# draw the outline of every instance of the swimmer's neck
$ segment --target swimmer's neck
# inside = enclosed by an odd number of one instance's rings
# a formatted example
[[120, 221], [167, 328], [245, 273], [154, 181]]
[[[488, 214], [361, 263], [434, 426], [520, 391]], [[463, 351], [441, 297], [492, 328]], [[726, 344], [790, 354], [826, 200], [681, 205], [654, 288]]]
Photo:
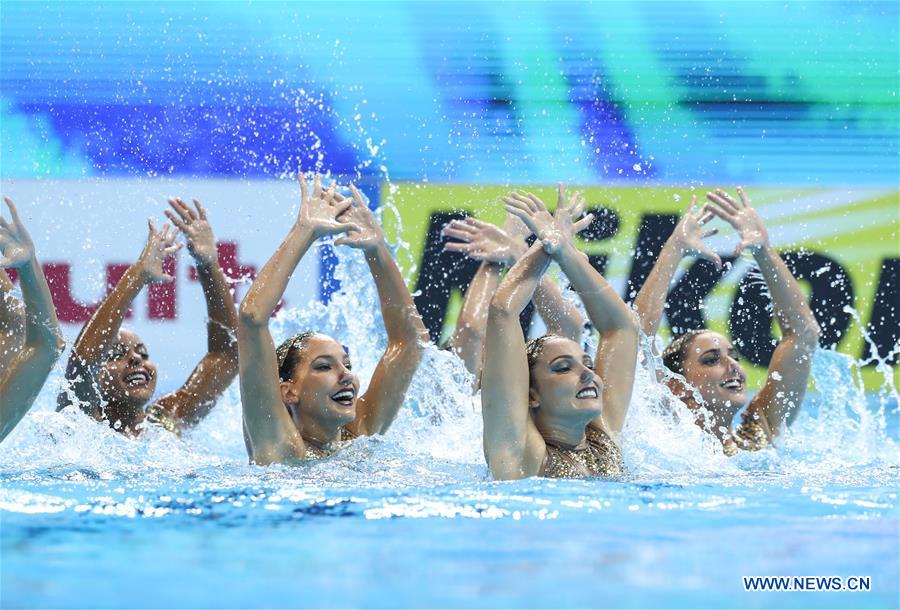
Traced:
[[570, 422], [558, 421], [543, 421], [539, 418], [535, 418], [535, 423], [541, 435], [547, 443], [564, 447], [573, 448], [583, 444], [586, 440], [586, 430], [587, 424], [583, 421]]
[[301, 435], [304, 441], [318, 447], [325, 447], [337, 443], [341, 440], [341, 430], [342, 426], [331, 423], [330, 425], [308, 419], [304, 419], [301, 431]]

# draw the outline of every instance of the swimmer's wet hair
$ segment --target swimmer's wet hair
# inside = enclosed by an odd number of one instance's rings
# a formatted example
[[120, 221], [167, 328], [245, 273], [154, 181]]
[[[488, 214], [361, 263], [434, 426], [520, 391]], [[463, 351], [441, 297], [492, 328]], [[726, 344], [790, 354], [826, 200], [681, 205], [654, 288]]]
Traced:
[[306, 331], [294, 335], [283, 342], [276, 350], [276, 355], [278, 363], [278, 372], [280, 381], [285, 382], [291, 380], [294, 372], [302, 357], [302, 352], [306, 342], [316, 333], [310, 331]]
[[529, 371], [533, 368], [537, 361], [547, 341], [551, 339], [560, 338], [560, 335], [550, 334], [545, 334], [545, 335], [532, 339], [526, 343], [526, 354]]
[[705, 329], [696, 329], [688, 331], [674, 339], [666, 348], [662, 354], [663, 364], [671, 371], [683, 376], [685, 371], [684, 366], [688, 350], [696, 337], [709, 331]]

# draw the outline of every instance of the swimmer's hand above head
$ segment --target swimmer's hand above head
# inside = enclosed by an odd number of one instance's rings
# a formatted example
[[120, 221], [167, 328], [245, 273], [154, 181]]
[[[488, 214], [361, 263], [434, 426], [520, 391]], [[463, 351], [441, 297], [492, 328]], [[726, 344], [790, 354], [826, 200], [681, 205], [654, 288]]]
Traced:
[[315, 239], [326, 236], [343, 233], [359, 228], [352, 222], [342, 222], [337, 219], [353, 205], [353, 200], [343, 197], [336, 192], [337, 184], [333, 183], [328, 189], [323, 190], [321, 182], [321, 175], [316, 174], [314, 178], [314, 186], [311, 194], [305, 176], [300, 172], [299, 177], [301, 192], [301, 202], [299, 214], [295, 226], [299, 229], [310, 232], [311, 236]]
[[179, 229], [185, 238], [188, 252], [194, 259], [197, 265], [203, 267], [209, 267], [217, 263], [218, 257], [215, 237], [207, 217], [207, 212], [196, 198], [192, 200], [196, 209], [191, 209], [181, 198], [170, 198], [168, 202], [175, 212], [168, 210], [164, 212], [173, 225]]
[[343, 245], [366, 252], [370, 252], [386, 245], [382, 228], [374, 214], [368, 207], [356, 187], [352, 183], [349, 187], [353, 198], [345, 198], [338, 194], [335, 195], [335, 201], [337, 205], [351, 204], [336, 219], [345, 226], [350, 227], [346, 234], [335, 240], [335, 245]]
[[680, 257], [691, 256], [696, 256], [714, 263], [717, 267], [721, 267], [721, 258], [706, 245], [703, 240], [718, 233], [718, 229], [705, 230], [705, 226], [714, 216], [713, 212], [703, 209], [698, 209], [696, 203], [696, 196], [693, 196], [690, 208], [684, 214], [674, 230], [671, 239]]
[[153, 219], [149, 217], [148, 222], [149, 231], [146, 244], [138, 258], [139, 276], [144, 283], [162, 283], [174, 281], [174, 277], [163, 270], [163, 263], [169, 256], [174, 255], [184, 244], [175, 241], [179, 233], [166, 222], [157, 232]]
[[520, 218], [541, 242], [545, 252], [552, 256], [558, 254], [567, 246], [574, 245], [574, 235], [587, 228], [593, 219], [593, 213], [581, 218], [585, 207], [585, 199], [578, 191], [566, 200], [563, 184], [558, 184], [558, 201], [556, 209], [552, 216], [544, 203], [535, 194], [512, 192], [506, 197], [502, 197], [506, 211]]
[[475, 260], [511, 266], [523, 256], [528, 250], [526, 239], [531, 233], [519, 217], [509, 214], [502, 228], [471, 217], [451, 221], [443, 230], [443, 235], [454, 238], [461, 241], [445, 243], [444, 249], [451, 252], [460, 252]]
[[770, 246], [767, 230], [761, 216], [750, 204], [749, 200], [741, 187], [737, 187], [739, 202], [719, 188], [713, 193], [707, 193], [707, 199], [712, 203], [704, 205], [703, 212], [714, 215], [729, 223], [737, 232], [740, 238], [740, 242], [735, 249], [735, 255], [739, 255], [745, 250], [755, 253]]

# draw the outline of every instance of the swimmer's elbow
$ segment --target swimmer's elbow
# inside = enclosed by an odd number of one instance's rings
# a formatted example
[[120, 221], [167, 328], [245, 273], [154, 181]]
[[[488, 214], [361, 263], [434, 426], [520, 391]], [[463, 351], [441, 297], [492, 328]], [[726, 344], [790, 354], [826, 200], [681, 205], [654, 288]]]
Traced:
[[802, 321], [789, 333], [793, 338], [796, 344], [810, 351], [814, 351], [818, 347], [821, 336], [821, 328], [814, 318]]
[[500, 321], [514, 317], [518, 317], [519, 312], [515, 310], [515, 309], [509, 301], [510, 300], [503, 295], [499, 293], [491, 300], [488, 311], [488, 317], [489, 321], [493, 320]]
[[239, 310], [239, 321], [242, 325], [256, 327], [264, 326], [268, 324], [270, 314], [264, 311], [259, 307], [245, 298], [241, 304]]

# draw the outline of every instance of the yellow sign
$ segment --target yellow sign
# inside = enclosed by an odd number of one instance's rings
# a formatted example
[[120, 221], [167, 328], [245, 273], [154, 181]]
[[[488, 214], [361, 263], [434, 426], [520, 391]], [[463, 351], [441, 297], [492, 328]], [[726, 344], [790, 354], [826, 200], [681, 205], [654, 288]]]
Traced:
[[[900, 192], [894, 189], [851, 188], [841, 189], [748, 188], [750, 199], [767, 223], [771, 242], [782, 254], [807, 291], [823, 330], [823, 342], [866, 363], [862, 373], [868, 390], [875, 391], [886, 381], [874, 368], [873, 353], [888, 361], [896, 384], [900, 319], [895, 309], [900, 303], [900, 247], [897, 230], [900, 223]], [[473, 264], [460, 255], [441, 252], [440, 228], [451, 218], [469, 214], [499, 225], [506, 215], [498, 198], [511, 190], [532, 191], [552, 209], [557, 199], [555, 186], [529, 186], [507, 187], [403, 183], [386, 186], [381, 197], [386, 206], [385, 225], [389, 233], [409, 246], [400, 255], [401, 266], [410, 271], [411, 286], [423, 292], [417, 299], [432, 330], [440, 332], [454, 325], [459, 297], [473, 271]], [[597, 219], [579, 245], [625, 298], [639, 288], [679, 215], [687, 208], [694, 194], [702, 206], [707, 191], [688, 187], [568, 187], [583, 192]], [[754, 277], [752, 259], [747, 255], [734, 260], [721, 275], [693, 259], [684, 261], [681, 282], [677, 276], [670, 294], [668, 313], [670, 324], [697, 327], [696, 320], [704, 320], [708, 327], [731, 336], [746, 357], [750, 387], [758, 387], [764, 377], [766, 363], [778, 333], [771, 320], [766, 292]], [[709, 241], [712, 248], [722, 255], [731, 255], [738, 240], [733, 230], [721, 221], [713, 220], [721, 233]], [[670, 327], [664, 323], [661, 333], [669, 337]]]

